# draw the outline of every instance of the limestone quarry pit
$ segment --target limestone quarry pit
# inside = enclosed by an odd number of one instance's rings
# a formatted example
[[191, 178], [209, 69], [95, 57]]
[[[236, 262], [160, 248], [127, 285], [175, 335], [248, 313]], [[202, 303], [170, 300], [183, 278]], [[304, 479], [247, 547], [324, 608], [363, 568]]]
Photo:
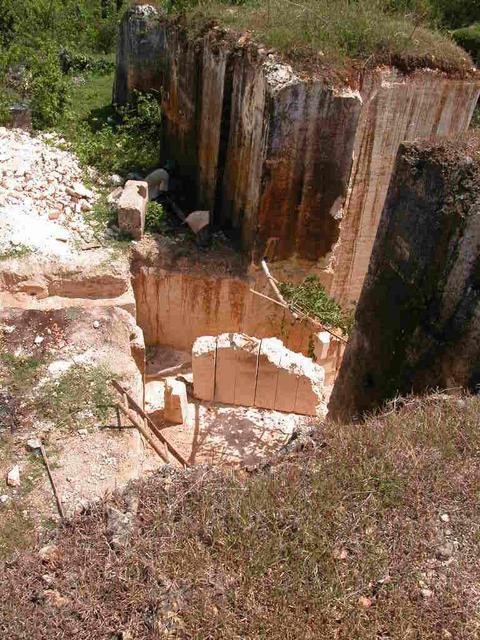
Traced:
[[[97, 394], [98, 374], [107, 387], [112, 379], [117, 379], [189, 465], [204, 463], [250, 466], [274, 454], [297, 429], [312, 427], [326, 412], [326, 405], [343, 352], [343, 343], [292, 316], [291, 312], [251, 291], [272, 295], [263, 270], [253, 266], [226, 241], [219, 239], [210, 250], [199, 249], [192, 238], [146, 235], [141, 241], [123, 244], [111, 239], [108, 231], [85, 222], [83, 215], [99, 198], [96, 189], [86, 189], [82, 183], [82, 173], [74, 156], [53, 146], [58, 139], [45, 140], [22, 131], [1, 129], [0, 135], [9, 151], [2, 160], [3, 174], [0, 199], [0, 305], [3, 426], [12, 434], [0, 460], [0, 473], [5, 476], [18, 464], [22, 484], [6, 489], [5, 502], [20, 498], [24, 485], [30, 485], [27, 510], [36, 522], [58, 518], [48, 479], [40, 474], [38, 463], [27, 442], [39, 437], [55, 466], [55, 479], [64, 510], [68, 515], [165, 463], [124, 415], [110, 409], [101, 416], [85, 408], [84, 375], [91, 375], [91, 395]], [[187, 392], [180, 419], [165, 404], [165, 395], [177, 384]], [[201, 340], [213, 340], [212, 369], [201, 369]], [[61, 205], [52, 217], [50, 200]], [[114, 392], [109, 402], [122, 400]], [[314, 349], [316, 363], [310, 358]]]
[[[37, 522], [58, 518], [48, 479], [42, 475], [27, 441], [40, 437], [54, 463], [57, 489], [67, 515], [167, 463], [252, 466], [274, 454], [299, 430], [313, 426], [326, 415], [328, 402], [342, 359], [346, 342], [275, 302], [260, 260], [266, 255], [277, 280], [297, 282], [314, 273], [332, 296], [345, 305], [359, 298], [400, 142], [419, 137], [460, 134], [467, 129], [479, 94], [478, 78], [452, 79], [437, 71], [420, 69], [408, 75], [389, 67], [361, 71], [351, 86], [332, 87], [320, 78], [306, 78], [255, 45], [234, 44], [218, 30], [191, 41], [185, 29], [134, 7], [125, 14], [121, 29], [114, 94], [119, 105], [126, 102], [135, 89], [159, 91], [164, 121], [161, 155], [173, 161], [192, 208], [209, 209], [216, 232], [209, 248], [198, 247], [192, 236], [150, 234], [129, 243], [120, 242], [113, 232], [85, 218], [99, 197], [96, 187], [86, 188], [79, 164], [54, 135], [35, 137], [19, 130], [0, 129], [2, 173], [0, 187], [0, 320], [3, 423], [12, 435], [0, 458], [0, 475], [19, 470], [20, 484], [0, 497], [5, 502], [21, 497], [23, 485], [30, 484], [27, 514]], [[112, 390], [111, 380], [122, 386], [123, 394]]]

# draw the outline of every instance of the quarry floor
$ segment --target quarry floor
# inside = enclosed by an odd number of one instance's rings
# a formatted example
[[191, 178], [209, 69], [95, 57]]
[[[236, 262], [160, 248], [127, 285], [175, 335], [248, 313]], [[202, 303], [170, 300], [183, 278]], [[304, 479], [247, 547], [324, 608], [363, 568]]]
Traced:
[[[28, 442], [33, 436], [42, 440], [65, 513], [68, 517], [126, 485], [130, 480], [146, 476], [164, 464], [134, 428], [110, 409], [100, 415], [93, 398], [107, 389], [110, 376], [120, 379], [140, 405], [145, 398], [145, 410], [190, 464], [253, 465], [275, 453], [298, 427], [315, 424], [314, 418], [260, 409], [201, 403], [189, 393], [188, 416], [184, 425], [166, 425], [163, 419], [163, 381], [150, 378], [155, 372], [191, 358], [191, 354], [167, 347], [147, 347], [145, 389], [141, 362], [145, 356], [143, 335], [136, 322], [136, 300], [132, 289], [129, 247], [111, 237], [113, 233], [89, 215], [100, 195], [96, 187], [86, 189], [82, 182], [84, 175], [73, 155], [55, 148], [56, 139], [33, 138], [25, 132], [0, 129], [0, 137], [6, 150], [0, 157], [0, 559], [31, 543], [45, 530], [60, 520], [44, 463], [38, 453], [29, 449]], [[7, 474], [18, 464], [21, 484], [9, 486]], [[190, 392], [192, 375], [187, 371], [182, 375]], [[183, 252], [178, 241], [171, 241], [172, 252]], [[211, 269], [218, 268], [214, 258]]]
[[145, 393], [145, 410], [175, 447], [190, 464], [201, 464], [224, 465], [240, 464], [244, 466], [254, 465], [274, 453], [287, 442], [295, 429], [315, 424], [318, 420], [310, 417], [256, 408], [200, 402], [192, 396], [193, 380], [191, 369], [178, 377], [186, 382], [188, 398], [188, 415], [183, 425], [167, 425], [163, 418], [165, 380], [153, 380], [156, 371], [188, 361], [192, 354], [163, 347], [152, 347], [147, 361]]

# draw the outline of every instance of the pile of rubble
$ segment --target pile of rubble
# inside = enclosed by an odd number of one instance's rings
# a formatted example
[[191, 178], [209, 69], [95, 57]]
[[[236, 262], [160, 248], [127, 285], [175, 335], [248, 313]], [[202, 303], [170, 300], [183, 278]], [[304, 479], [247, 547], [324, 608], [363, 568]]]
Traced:
[[0, 210], [9, 207], [19, 208], [29, 214], [35, 214], [46, 219], [63, 223], [74, 229], [83, 225], [83, 213], [92, 209], [97, 194], [83, 185], [82, 180], [83, 171], [77, 159], [73, 154], [53, 146], [52, 143], [62, 143], [62, 139], [54, 134], [43, 134], [33, 138], [28, 132], [18, 129], [0, 128]]

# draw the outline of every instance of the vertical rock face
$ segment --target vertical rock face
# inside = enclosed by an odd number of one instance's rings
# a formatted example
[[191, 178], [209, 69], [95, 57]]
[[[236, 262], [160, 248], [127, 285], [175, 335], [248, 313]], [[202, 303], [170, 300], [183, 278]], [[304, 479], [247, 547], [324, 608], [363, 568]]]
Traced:
[[474, 389], [480, 380], [480, 167], [469, 152], [452, 145], [434, 146], [419, 143], [415, 145], [402, 145], [380, 224], [367, 277], [357, 310], [355, 325], [332, 396], [329, 408], [331, 417], [344, 420], [377, 407], [398, 393], [420, 392], [428, 388], [445, 388], [462, 386]]
[[316, 271], [329, 290], [341, 301], [357, 300], [362, 285], [399, 143], [416, 138], [460, 133], [467, 128], [479, 93], [477, 80], [452, 80], [438, 72], [420, 70], [407, 77], [388, 67], [358, 74], [353, 87], [332, 87], [325, 79], [299, 77], [288, 65], [278, 62], [270, 53], [251, 44], [244, 45], [230, 34], [218, 28], [196, 34], [158, 14], [151, 6], [131, 7], [122, 21], [114, 99], [123, 104], [134, 89], [158, 89], [164, 116], [164, 132], [160, 147], [163, 159], [173, 161], [193, 207], [214, 210], [214, 220], [240, 240], [245, 251], [256, 260], [263, 256], [268, 240], [274, 238], [272, 258], [278, 261], [297, 259]]
[[356, 134], [349, 197], [347, 201], [335, 260], [333, 290], [335, 297], [343, 302], [357, 301], [360, 295], [399, 146], [402, 142], [420, 139], [432, 139], [438, 136], [456, 136], [468, 128], [478, 96], [479, 82], [449, 79], [436, 72], [428, 70], [418, 71], [407, 77], [392, 69], [382, 69], [362, 79], [361, 93], [364, 105]]

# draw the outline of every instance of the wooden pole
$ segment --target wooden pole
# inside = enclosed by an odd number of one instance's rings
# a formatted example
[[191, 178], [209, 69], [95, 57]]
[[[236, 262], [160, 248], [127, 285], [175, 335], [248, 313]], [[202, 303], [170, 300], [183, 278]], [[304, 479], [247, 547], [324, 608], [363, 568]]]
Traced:
[[137, 421], [136, 417], [130, 409], [125, 408], [122, 403], [118, 403], [118, 407], [121, 412], [127, 417], [138, 430], [148, 443], [164, 461], [165, 463], [169, 463], [164, 453], [161, 448], [153, 439], [143, 426]]
[[164, 435], [156, 426], [145, 412], [123, 388], [116, 380], [112, 380], [111, 383], [118, 392], [124, 397], [126, 397], [129, 404], [147, 423], [150, 429], [159, 440], [164, 444], [165, 444], [171, 454], [185, 467], [189, 467], [190, 465], [183, 457], [173, 446]]
[[269, 282], [269, 283], [273, 290], [277, 299], [281, 303], [285, 306], [288, 307], [286, 300], [283, 297], [277, 285], [277, 281], [274, 279], [269, 270], [265, 260], [262, 260], [261, 263], [262, 268]]
[[55, 484], [51, 470], [46, 452], [42, 444], [40, 444], [40, 452], [42, 456], [53, 491], [56, 501], [59, 513], [62, 519], [65, 519], [65, 515], [62, 503]]
[[[349, 342], [343, 337], [335, 333], [330, 329], [309, 316], [303, 313], [303, 318], [301, 318], [297, 315], [294, 315], [295, 319], [301, 320], [303, 319], [307, 320], [313, 324], [317, 327], [327, 332], [331, 335], [336, 339], [345, 343]], [[256, 291], [254, 289], [250, 289], [250, 292], [269, 301], [274, 304], [286, 309], [293, 313], [290, 307], [287, 303], [283, 304], [266, 295]]]

